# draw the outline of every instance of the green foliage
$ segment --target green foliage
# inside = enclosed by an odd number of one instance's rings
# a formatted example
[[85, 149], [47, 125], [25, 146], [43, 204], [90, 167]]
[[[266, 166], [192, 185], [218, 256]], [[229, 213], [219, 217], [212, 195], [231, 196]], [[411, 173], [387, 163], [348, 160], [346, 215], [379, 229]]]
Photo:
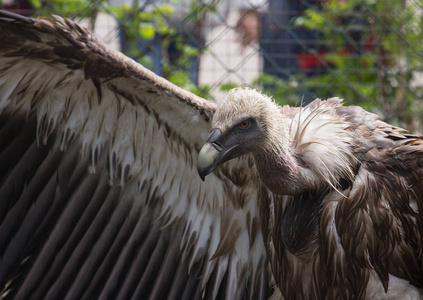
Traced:
[[[201, 31], [206, 14], [216, 12], [215, 1], [205, 4], [200, 1], [192, 0], [187, 15], [186, 21], [192, 24], [199, 39], [198, 47], [193, 46], [183, 38], [176, 28], [169, 23], [169, 19], [176, 13], [174, 7], [170, 4], [181, 5], [181, 0], [175, 0], [169, 4], [152, 1], [143, 1], [133, 0], [132, 5], [111, 5], [108, 0], [51, 0], [47, 1], [41, 0], [31, 0], [32, 5], [36, 8], [34, 15], [50, 16], [54, 14], [67, 18], [79, 20], [86, 17], [90, 22], [90, 30], [94, 30], [97, 14], [102, 11], [115, 17], [124, 33], [124, 36], [130, 47], [124, 53], [138, 61], [146, 67], [152, 69], [153, 65], [152, 59], [138, 48], [140, 40], [147, 42], [159, 38], [162, 54], [163, 76], [170, 81], [192, 92], [204, 97], [209, 97], [210, 86], [197, 86], [191, 79], [188, 72], [194, 59], [200, 57], [205, 51], [202, 40]], [[167, 54], [170, 47], [175, 47], [179, 54], [177, 59], [171, 60]]]
[[[139, 49], [140, 40], [147, 43], [155, 38], [159, 40], [162, 54], [161, 63], [163, 66], [163, 77], [181, 87], [204, 97], [209, 97], [209, 87], [205, 86], [197, 86], [189, 76], [189, 72], [194, 60], [199, 58], [204, 52], [201, 31], [202, 23], [206, 14], [215, 11], [214, 5], [205, 5], [198, 1], [192, 0], [189, 11], [184, 21], [190, 24], [191, 27], [199, 29], [199, 33], [193, 33], [192, 37], [198, 39], [198, 46], [193, 46], [169, 21], [176, 12], [174, 7], [169, 4], [159, 4], [140, 6], [135, 0], [133, 6], [124, 5], [116, 6], [108, 5], [108, 11], [115, 16], [124, 32], [126, 41], [129, 41], [129, 48], [125, 54], [137, 60], [148, 68], [152, 69], [154, 63], [148, 55]], [[178, 53], [177, 59], [172, 59], [169, 55], [169, 47], [174, 47]], [[174, 1], [176, 5], [180, 1]]]
[[112, 5], [108, 5], [108, 12], [115, 16], [124, 32], [127, 39], [134, 44], [138, 41], [140, 37], [147, 40], [154, 38], [156, 34], [165, 35], [172, 35], [176, 34], [175, 30], [169, 26], [166, 18], [174, 13], [173, 7], [167, 4], [162, 4], [151, 7], [138, 7], [135, 0], [133, 7], [125, 4], [116, 6]]
[[59, 0], [51, 0], [47, 1], [39, 0], [31, 0], [31, 3], [36, 10], [36, 15], [50, 16], [53, 14], [59, 15], [66, 18], [75, 19], [87, 18], [94, 21], [98, 13], [106, 0], [65, 0], [67, 1]]
[[[324, 62], [325, 73], [310, 77], [306, 77], [299, 74], [292, 76], [298, 84], [297, 89], [308, 91], [306, 93], [320, 97], [338, 96], [344, 98], [348, 104], [357, 104], [381, 114], [385, 120], [396, 123], [412, 130], [423, 130], [422, 87], [410, 84], [411, 80], [416, 73], [423, 70], [423, 21], [422, 14], [423, 0], [416, 0], [406, 5], [404, 0], [381, 1], [371, 0], [346, 0], [342, 1], [330, 0], [323, 3], [319, 6], [311, 6], [304, 11], [303, 15], [293, 20], [293, 25], [320, 32], [319, 45], [327, 51], [318, 58]], [[265, 90], [269, 89], [276, 99], [286, 99], [289, 104], [295, 97], [295, 92], [289, 86], [289, 80], [262, 85]], [[316, 53], [315, 49], [309, 49], [309, 53]]]

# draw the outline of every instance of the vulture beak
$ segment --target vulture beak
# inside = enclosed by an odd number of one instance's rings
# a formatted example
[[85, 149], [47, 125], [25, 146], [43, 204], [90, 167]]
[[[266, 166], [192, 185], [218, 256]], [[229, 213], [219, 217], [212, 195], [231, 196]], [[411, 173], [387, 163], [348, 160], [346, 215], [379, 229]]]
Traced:
[[197, 168], [200, 178], [204, 181], [206, 176], [215, 170], [219, 165], [236, 156], [232, 155], [233, 149], [234, 149], [241, 144], [238, 143], [229, 147], [225, 146], [224, 140], [222, 132], [218, 129], [214, 129], [211, 133], [208, 139], [205, 144], [202, 148], [200, 152], [198, 157]]

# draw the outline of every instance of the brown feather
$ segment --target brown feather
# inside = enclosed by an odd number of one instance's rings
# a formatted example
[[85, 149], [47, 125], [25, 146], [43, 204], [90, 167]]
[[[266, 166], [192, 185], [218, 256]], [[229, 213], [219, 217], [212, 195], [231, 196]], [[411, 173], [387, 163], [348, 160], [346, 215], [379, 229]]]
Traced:
[[213, 126], [220, 129], [224, 135], [233, 131], [240, 119], [250, 116], [257, 123], [264, 123], [264, 128], [272, 127], [280, 129], [258, 132], [266, 136], [253, 137], [263, 143], [250, 150], [260, 178], [259, 189], [262, 226], [276, 288], [284, 299], [348, 299], [423, 298], [423, 142], [422, 137], [402, 133], [403, 129], [381, 122], [376, 115], [354, 106], [344, 107], [340, 99], [334, 98], [324, 101], [318, 99], [303, 108], [288, 108], [273, 109], [275, 105], [269, 98], [251, 90], [238, 89], [230, 93], [225, 103], [217, 109]]

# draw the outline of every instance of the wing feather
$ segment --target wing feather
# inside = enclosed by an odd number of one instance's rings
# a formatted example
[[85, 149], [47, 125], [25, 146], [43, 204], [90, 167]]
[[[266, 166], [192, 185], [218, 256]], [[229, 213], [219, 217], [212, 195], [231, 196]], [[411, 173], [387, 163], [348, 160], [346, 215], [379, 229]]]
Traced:
[[207, 183], [202, 183], [196, 173], [196, 158], [201, 145], [207, 137], [215, 105], [173, 85], [122, 55], [103, 46], [85, 29], [70, 21], [58, 17], [54, 20], [43, 18], [36, 20], [0, 11], [0, 214], [0, 288], [3, 299], [91, 299], [96, 298], [149, 299], [240, 299], [247, 298], [262, 299], [268, 297], [267, 261], [261, 230], [258, 226], [257, 192], [246, 160], [239, 160], [228, 165], [227, 169], [243, 179], [242, 184], [229, 176], [210, 176]]

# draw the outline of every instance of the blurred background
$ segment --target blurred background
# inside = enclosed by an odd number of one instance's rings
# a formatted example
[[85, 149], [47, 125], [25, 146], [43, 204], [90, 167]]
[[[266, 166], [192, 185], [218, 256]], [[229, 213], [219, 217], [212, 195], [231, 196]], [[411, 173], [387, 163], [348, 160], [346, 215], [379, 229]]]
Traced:
[[95, 33], [99, 40], [124, 53], [170, 81], [205, 98], [219, 102], [228, 89], [241, 85], [255, 87], [274, 97], [279, 104], [301, 105], [316, 98], [341, 97], [348, 104], [359, 105], [380, 115], [384, 120], [416, 132], [423, 133], [423, 0], [185, 0], [13, 0], [0, 0], [0, 7], [27, 16], [51, 16], [55, 14], [75, 20]]

